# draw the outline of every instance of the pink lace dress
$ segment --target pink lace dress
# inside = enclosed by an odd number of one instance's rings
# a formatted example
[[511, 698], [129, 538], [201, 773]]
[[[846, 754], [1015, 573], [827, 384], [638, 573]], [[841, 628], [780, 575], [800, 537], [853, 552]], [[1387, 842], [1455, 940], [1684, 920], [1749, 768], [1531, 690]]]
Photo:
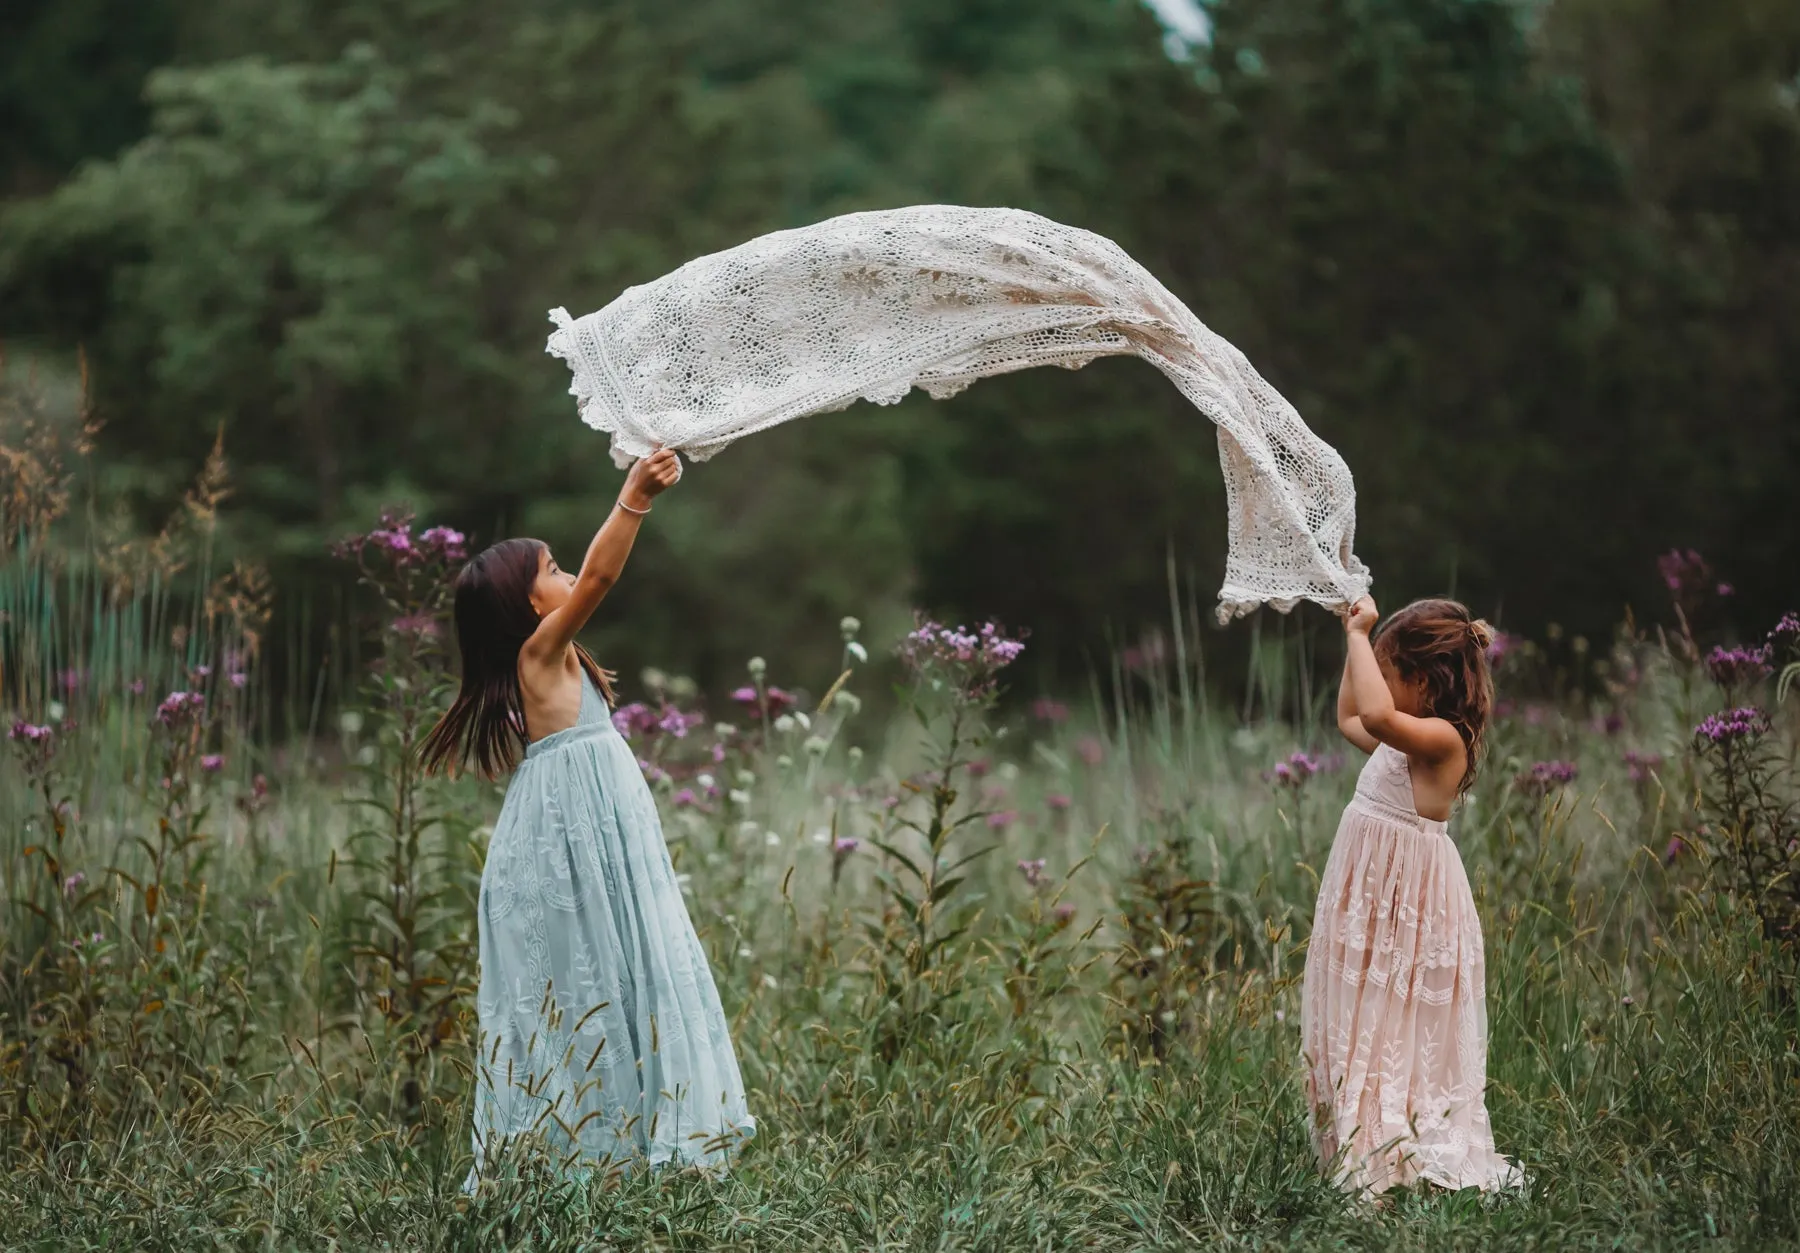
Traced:
[[1496, 1152], [1485, 1103], [1487, 1036], [1482, 932], [1460, 856], [1443, 822], [1423, 818], [1416, 809], [1407, 755], [1381, 744], [1366, 764], [1340, 823], [1322, 880], [1304, 974], [1302, 1034], [1316, 1147], [1323, 1165], [1344, 1187], [1373, 1194], [1424, 1179], [1451, 1189], [1502, 1190], [1524, 1182], [1518, 1166]]

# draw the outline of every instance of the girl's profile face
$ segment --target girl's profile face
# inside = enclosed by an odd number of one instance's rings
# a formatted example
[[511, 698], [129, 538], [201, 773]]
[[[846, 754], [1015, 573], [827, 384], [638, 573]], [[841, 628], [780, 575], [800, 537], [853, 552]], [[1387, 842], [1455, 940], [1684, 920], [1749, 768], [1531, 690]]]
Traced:
[[540, 618], [559, 608], [567, 602], [574, 586], [576, 576], [572, 573], [564, 571], [558, 566], [547, 545], [539, 550], [539, 568], [530, 596], [532, 606]]

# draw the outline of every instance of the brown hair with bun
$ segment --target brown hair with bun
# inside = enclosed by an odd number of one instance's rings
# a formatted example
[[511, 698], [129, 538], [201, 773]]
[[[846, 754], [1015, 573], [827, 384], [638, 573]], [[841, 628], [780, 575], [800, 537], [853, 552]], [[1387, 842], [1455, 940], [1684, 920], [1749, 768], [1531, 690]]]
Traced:
[[1407, 605], [1381, 624], [1372, 642], [1377, 659], [1390, 665], [1405, 680], [1421, 685], [1427, 716], [1441, 718], [1456, 728], [1466, 748], [1467, 766], [1458, 786], [1459, 794], [1467, 791], [1476, 777], [1478, 761], [1495, 696], [1486, 653], [1495, 636], [1487, 622], [1473, 617], [1466, 606], [1449, 599], [1426, 599]]

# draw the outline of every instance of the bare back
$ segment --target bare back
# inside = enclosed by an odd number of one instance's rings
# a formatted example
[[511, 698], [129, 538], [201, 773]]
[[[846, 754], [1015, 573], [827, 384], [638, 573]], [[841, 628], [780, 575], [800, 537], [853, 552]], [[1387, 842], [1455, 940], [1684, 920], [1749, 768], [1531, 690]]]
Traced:
[[533, 660], [531, 650], [521, 651], [518, 667], [518, 674], [528, 742], [535, 742], [577, 724], [581, 710], [583, 685], [587, 680], [574, 647], [564, 646], [559, 659], [547, 663]]
[[1407, 754], [1415, 810], [1423, 817], [1433, 821], [1447, 821], [1459, 795], [1459, 788], [1467, 767], [1467, 749], [1460, 749], [1435, 761], [1411, 753]]

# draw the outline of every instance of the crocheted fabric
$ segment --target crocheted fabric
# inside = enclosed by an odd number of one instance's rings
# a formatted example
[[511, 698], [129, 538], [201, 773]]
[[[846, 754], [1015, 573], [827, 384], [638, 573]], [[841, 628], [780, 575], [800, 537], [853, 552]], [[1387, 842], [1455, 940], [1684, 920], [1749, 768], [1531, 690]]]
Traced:
[[1354, 486], [1348, 468], [1232, 345], [1214, 333], [1140, 265], [1109, 239], [1019, 210], [917, 206], [841, 216], [801, 229], [776, 232], [695, 260], [579, 319], [557, 308], [547, 350], [569, 363], [583, 421], [611, 436], [614, 459], [623, 466], [663, 445], [701, 462], [745, 435], [803, 416], [844, 409], [858, 399], [894, 404], [916, 386], [942, 399], [983, 378], [1044, 364], [1078, 368], [1099, 356], [1135, 354], [1159, 368], [1216, 427], [1228, 505], [1229, 554], [1219, 613], [1222, 621], [1265, 603], [1285, 612], [1304, 598], [1332, 607], [1352, 602], [1369, 588], [1369, 573], [1353, 554]]

